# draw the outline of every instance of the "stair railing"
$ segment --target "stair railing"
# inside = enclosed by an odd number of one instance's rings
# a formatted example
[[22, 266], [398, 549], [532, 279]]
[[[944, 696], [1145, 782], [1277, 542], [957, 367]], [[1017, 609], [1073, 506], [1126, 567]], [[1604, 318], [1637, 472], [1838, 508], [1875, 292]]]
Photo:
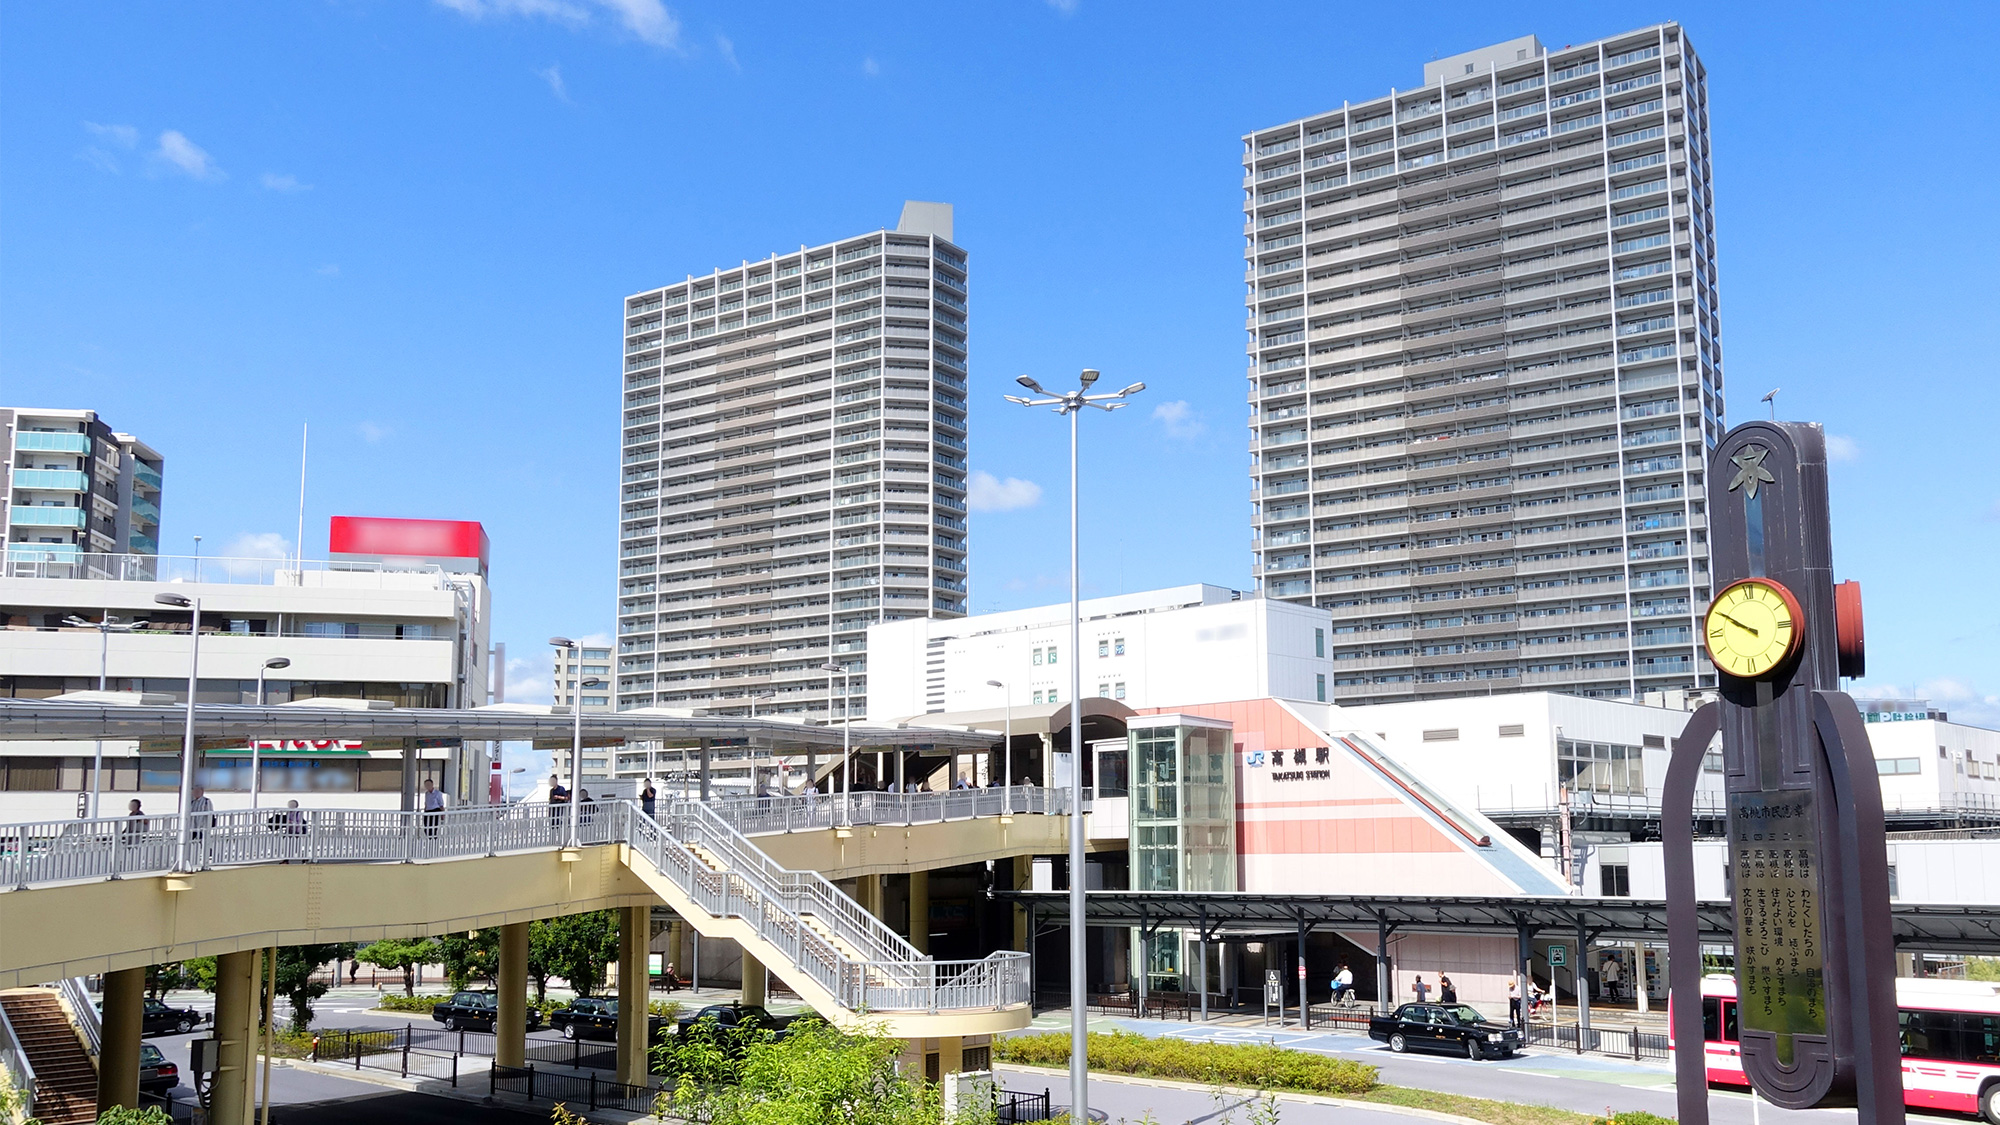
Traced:
[[27, 1099], [27, 1110], [32, 1113], [38, 1090], [36, 1075], [25, 1051], [6, 1013], [4, 1005], [0, 1005], [0, 1068], [6, 1071], [14, 1089], [23, 1093]]
[[102, 1033], [101, 1014], [94, 1005], [81, 978], [65, 978], [58, 982], [58, 990], [68, 1005], [75, 1023], [82, 1033], [90, 1053], [94, 1056], [101, 1055]]

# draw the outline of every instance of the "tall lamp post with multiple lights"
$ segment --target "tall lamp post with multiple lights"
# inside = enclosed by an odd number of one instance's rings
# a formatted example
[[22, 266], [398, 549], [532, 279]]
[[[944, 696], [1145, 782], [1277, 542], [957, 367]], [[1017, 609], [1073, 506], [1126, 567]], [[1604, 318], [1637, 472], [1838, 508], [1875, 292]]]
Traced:
[[1013, 813], [1011, 793], [1014, 777], [1011, 767], [1011, 688], [1009, 684], [997, 679], [987, 681], [987, 686], [992, 686], [1002, 689], [1005, 711], [1003, 743], [1003, 798], [1008, 813]]
[[201, 600], [176, 593], [169, 592], [156, 594], [155, 603], [191, 610], [191, 620], [189, 632], [191, 641], [183, 751], [181, 766], [177, 813], [180, 825], [176, 850], [176, 871], [189, 870], [190, 821], [189, 815], [196, 762], [195, 719], [198, 688], [199, 635], [201, 619]]
[[[100, 621], [92, 622], [73, 614], [64, 619], [64, 624], [78, 628], [96, 628], [100, 633], [100, 672], [98, 688], [100, 692], [108, 690], [108, 636], [114, 632], [126, 633], [149, 624], [143, 619], [121, 623], [106, 613]], [[95, 742], [93, 759], [92, 784], [88, 817], [94, 820], [100, 816], [101, 779], [103, 750], [103, 740], [98, 738]]]
[[[251, 766], [250, 791], [252, 810], [260, 806], [260, 759], [261, 739], [251, 738]], [[260, 667], [257, 684], [256, 703], [261, 707], [266, 703], [266, 679], [268, 671], [288, 668], [292, 662], [286, 657], [274, 657], [265, 660]]]
[[[570, 770], [572, 795], [568, 818], [568, 830], [566, 836], [566, 846], [572, 848], [579, 846], [579, 818], [574, 792], [580, 788], [581, 772], [581, 722], [582, 714], [581, 689], [602, 685], [603, 681], [596, 678], [576, 680], [570, 694], [570, 703], [573, 719], [572, 753]], [[549, 642], [553, 648], [567, 651], [572, 672], [578, 672], [579, 648], [578, 643], [566, 637], [551, 637]]]
[[1084, 747], [1081, 710], [1080, 635], [1078, 539], [1078, 416], [1086, 406], [1110, 412], [1129, 404], [1120, 401], [1145, 389], [1144, 383], [1134, 383], [1114, 393], [1089, 394], [1100, 373], [1088, 368], [1081, 372], [1078, 390], [1058, 393], [1044, 390], [1031, 376], [1018, 376], [1017, 382], [1038, 397], [1003, 396], [1010, 402], [1029, 408], [1049, 407], [1070, 421], [1070, 639], [1071, 757], [1069, 847], [1069, 905], [1071, 1032], [1070, 1076], [1072, 1121], [1088, 1121], [1087, 1009], [1083, 801]]

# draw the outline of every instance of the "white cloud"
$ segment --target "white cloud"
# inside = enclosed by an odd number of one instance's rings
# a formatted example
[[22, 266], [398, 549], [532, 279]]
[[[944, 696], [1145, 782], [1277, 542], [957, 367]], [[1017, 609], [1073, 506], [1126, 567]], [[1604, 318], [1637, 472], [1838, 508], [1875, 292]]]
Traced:
[[968, 507], [974, 511], [1006, 511], [1032, 507], [1039, 503], [1042, 493], [1041, 486], [1031, 481], [1010, 477], [1002, 480], [983, 470], [974, 470], [968, 477]]
[[88, 146], [78, 153], [78, 158], [107, 173], [118, 174], [121, 170], [121, 165], [115, 156], [104, 149], [94, 146]]
[[441, 5], [472, 19], [516, 17], [549, 19], [575, 28], [591, 24], [594, 10], [606, 12], [638, 39], [669, 50], [678, 46], [680, 27], [679, 19], [659, 0], [480, 0], [435, 0]]
[[1825, 439], [1827, 456], [1830, 462], [1853, 462], [1860, 458], [1860, 448], [1856, 440], [1848, 436], [1836, 434], [1827, 434]]
[[733, 42], [727, 37], [718, 33], [715, 38], [718, 49], [725, 62], [734, 70], [740, 73], [742, 69], [735, 52]]
[[1065, 16], [1073, 15], [1079, 6], [1080, 0], [1047, 0], [1048, 6]]
[[222, 546], [216, 557], [223, 569], [236, 578], [258, 574], [269, 569], [264, 560], [288, 560], [292, 554], [292, 540], [278, 532], [241, 532]]
[[336, 276], [340, 274], [340, 267], [336, 264], [326, 264], [316, 268], [315, 272], [323, 276]]
[[863, 74], [869, 77], [877, 77], [880, 73], [880, 66], [874, 58], [871, 56], [864, 58], [862, 65], [862, 70]]
[[135, 147], [137, 142], [137, 129], [131, 125], [113, 124], [109, 125], [86, 121], [82, 123], [86, 130], [110, 143], [129, 150]]
[[505, 678], [506, 702], [549, 703], [553, 696], [553, 650], [545, 649], [540, 657], [508, 657]]
[[552, 64], [548, 67], [536, 69], [535, 73], [545, 81], [556, 98], [566, 104], [573, 104], [568, 92], [558, 64]]
[[154, 157], [171, 168], [196, 180], [217, 181], [226, 178], [226, 174], [213, 165], [212, 156], [177, 130], [167, 130], [161, 133]]
[[266, 172], [261, 177], [261, 185], [268, 190], [287, 193], [310, 190], [312, 185], [300, 182], [294, 175]]
[[1175, 400], [1157, 404], [1152, 413], [1153, 420], [1160, 423], [1170, 438], [1189, 439], [1205, 433], [1205, 425], [1194, 412], [1189, 403], [1183, 400]]
[[378, 443], [393, 433], [392, 429], [388, 426], [371, 421], [363, 421], [358, 425], [357, 430], [364, 441], [371, 443]]

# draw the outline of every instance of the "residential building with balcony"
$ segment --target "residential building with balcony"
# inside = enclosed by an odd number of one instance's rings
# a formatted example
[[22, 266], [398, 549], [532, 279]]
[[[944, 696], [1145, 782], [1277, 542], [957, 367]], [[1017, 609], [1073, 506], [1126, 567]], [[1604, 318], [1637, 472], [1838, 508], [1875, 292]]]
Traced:
[[616, 695], [618, 709], [662, 706], [835, 720], [867, 710], [867, 628], [906, 617], [962, 617], [966, 602], [966, 254], [953, 243], [950, 205], [906, 202], [898, 227], [780, 254], [629, 296], [624, 302], [621, 499]]
[[0, 407], [0, 450], [4, 450], [5, 475], [0, 481], [7, 502], [0, 510], [0, 538], [9, 574], [17, 567], [83, 566], [88, 556], [157, 556], [164, 458], [136, 436], [112, 430], [94, 411]]
[[1528, 689], [1635, 701], [1650, 692], [1713, 686], [1695, 625], [1710, 593], [1703, 468], [1724, 428], [1705, 71], [1682, 29], [1673, 22], [1554, 51], [1531, 36], [1426, 64], [1422, 85], [1245, 135], [1243, 156], [1254, 566], [1263, 594], [1331, 611], [1335, 700], [1351, 705]]

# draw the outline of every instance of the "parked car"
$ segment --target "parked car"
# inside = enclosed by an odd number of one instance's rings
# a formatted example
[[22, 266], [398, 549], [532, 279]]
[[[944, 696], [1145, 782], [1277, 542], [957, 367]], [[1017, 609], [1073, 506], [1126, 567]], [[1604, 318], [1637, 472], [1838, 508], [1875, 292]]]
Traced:
[[[142, 1022], [142, 1035], [155, 1035], [191, 1032], [209, 1016], [194, 1009], [173, 1007], [155, 999], [145, 999], [143, 1003]], [[95, 1004], [101, 1017], [102, 1002]]]
[[1391, 1016], [1371, 1016], [1368, 1035], [1374, 1040], [1387, 1043], [1392, 1051], [1400, 1053], [1413, 1049], [1454, 1053], [1473, 1059], [1507, 1057], [1519, 1051], [1523, 1045], [1521, 1031], [1505, 1024], [1487, 1020], [1473, 1007], [1462, 1004], [1411, 1003], [1400, 1006]]
[[150, 1044], [141, 1044], [139, 1087], [143, 1093], [162, 1094], [179, 1084], [177, 1064], [167, 1060], [157, 1046]]
[[[616, 1040], [620, 1000], [614, 998], [577, 997], [564, 1008], [556, 1009], [549, 1018], [549, 1025], [571, 1040], [583, 1039]], [[657, 1042], [666, 1025], [666, 1018], [649, 1014], [648, 1043]]]
[[752, 1032], [768, 1029], [781, 1039], [798, 1017], [777, 1017], [761, 1007], [736, 1004], [706, 1006], [690, 1016], [683, 1017], [677, 1022], [676, 1035], [682, 1039], [713, 1033], [733, 1048], [740, 1048]]
[[[437, 1004], [432, 1011], [432, 1019], [442, 1024], [446, 1030], [493, 1031], [497, 1020], [497, 994], [490, 991], [459, 991], [447, 1001]], [[526, 1030], [531, 1031], [539, 1030], [543, 1024], [539, 1009], [531, 1005], [526, 1012]]]

